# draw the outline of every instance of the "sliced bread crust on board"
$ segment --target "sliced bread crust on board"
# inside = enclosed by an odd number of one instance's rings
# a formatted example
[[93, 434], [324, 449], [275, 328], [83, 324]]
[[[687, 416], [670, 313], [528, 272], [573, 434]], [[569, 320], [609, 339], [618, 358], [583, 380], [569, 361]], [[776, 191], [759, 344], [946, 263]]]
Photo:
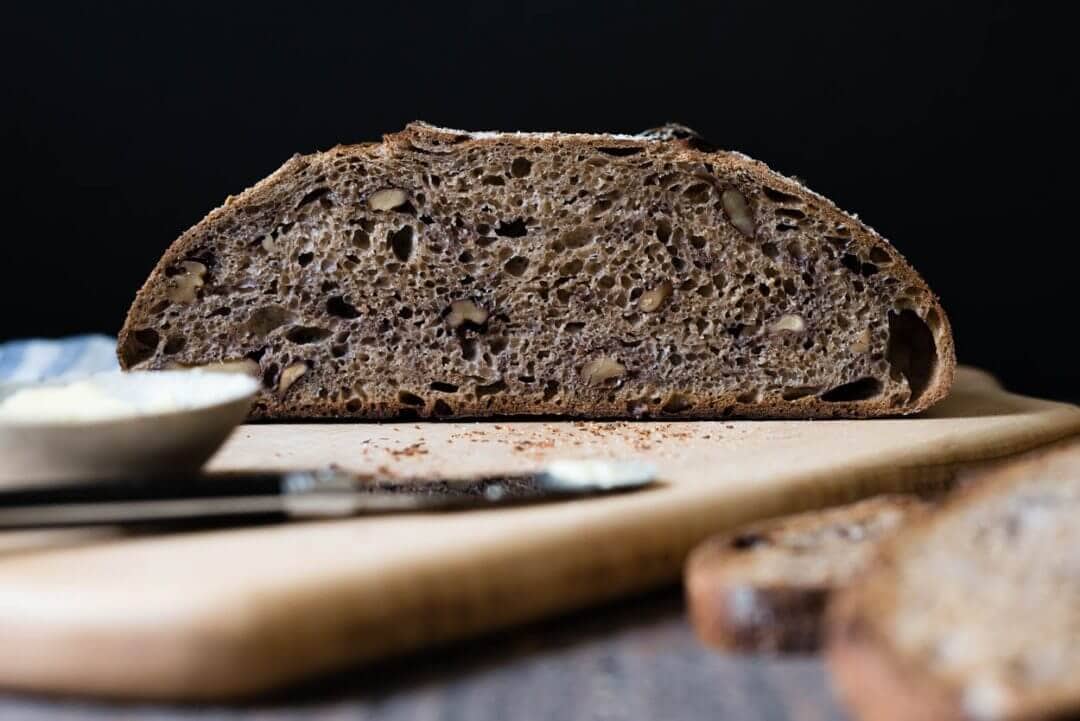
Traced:
[[378, 143], [347, 146], [292, 159], [270, 176], [217, 209], [173, 243], [140, 290], [119, 335], [118, 354], [124, 368], [231, 367], [260, 376], [265, 388], [253, 408], [254, 417], [476, 417], [535, 413], [592, 417], [716, 417], [724, 415], [791, 417], [861, 417], [920, 412], [947, 394], [956, 364], [948, 320], [937, 298], [896, 249], [866, 225], [807, 188], [738, 153], [716, 150], [679, 125], [634, 136], [543, 133], [468, 133], [414, 123]]
[[886, 543], [872, 571], [835, 597], [828, 610], [826, 655], [839, 693], [861, 721], [1030, 721], [1080, 717], [1080, 510], [1080, 445], [1073, 443], [1069, 448], [1013, 467], [959, 493], [941, 511], [915, 523]]
[[912, 516], [925, 510], [930, 505], [914, 496], [885, 495], [834, 508], [798, 514], [760, 523], [708, 540], [694, 550], [686, 565], [685, 581], [690, 617], [698, 636], [708, 644], [729, 650], [755, 652], [813, 652], [820, 646], [826, 602], [830, 594], [848, 584], [868, 567], [880, 542], [894, 534]]

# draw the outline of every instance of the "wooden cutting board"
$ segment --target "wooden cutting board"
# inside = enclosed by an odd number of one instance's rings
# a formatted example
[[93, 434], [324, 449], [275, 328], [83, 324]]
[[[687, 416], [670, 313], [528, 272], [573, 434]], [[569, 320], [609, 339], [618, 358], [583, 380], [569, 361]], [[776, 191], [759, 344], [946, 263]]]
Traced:
[[657, 462], [664, 482], [657, 488], [627, 495], [511, 509], [366, 518], [141, 537], [107, 531], [0, 534], [0, 686], [23, 689], [159, 699], [220, 699], [252, 694], [328, 669], [536, 618], [677, 580], [686, 553], [705, 536], [743, 522], [886, 491], [945, 483], [963, 463], [1011, 454], [1080, 432], [1080, 408], [1008, 394], [984, 373], [963, 368], [952, 396], [922, 418], [875, 421], [561, 422], [251, 425], [241, 427], [211, 463], [213, 470], [312, 467], [332, 462], [360, 471], [399, 475], [491, 473], [532, 469], [555, 457], [642, 457]]

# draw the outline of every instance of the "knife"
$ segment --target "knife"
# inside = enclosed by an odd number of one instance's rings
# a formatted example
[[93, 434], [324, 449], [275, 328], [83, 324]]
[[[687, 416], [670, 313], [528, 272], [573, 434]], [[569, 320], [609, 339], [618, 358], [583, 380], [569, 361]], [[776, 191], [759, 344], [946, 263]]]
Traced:
[[245, 523], [344, 517], [367, 514], [465, 510], [554, 501], [641, 489], [655, 482], [655, 468], [650, 464], [633, 461], [568, 460], [552, 462], [539, 473], [467, 479], [415, 479], [404, 482], [385, 479], [367, 480], [335, 468], [280, 473], [214, 474], [190, 478], [165, 478], [98, 482], [73, 485], [38, 486], [0, 491], [0, 530], [33, 529], [79, 526], [205, 521]]

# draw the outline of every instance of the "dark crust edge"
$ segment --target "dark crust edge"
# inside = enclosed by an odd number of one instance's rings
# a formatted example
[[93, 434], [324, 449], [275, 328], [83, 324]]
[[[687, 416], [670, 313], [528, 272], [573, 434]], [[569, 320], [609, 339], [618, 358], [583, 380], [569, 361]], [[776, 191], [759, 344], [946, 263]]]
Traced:
[[[745, 551], [735, 549], [732, 544], [736, 538], [757, 535], [765, 539], [787, 532], [838, 525], [846, 515], [855, 522], [890, 509], [900, 510], [908, 514], [901, 524], [906, 525], [927, 512], [930, 506], [914, 494], [884, 494], [841, 505], [808, 511], [752, 524], [712, 537], [696, 547], [687, 560], [684, 572], [686, 597], [691, 622], [701, 641], [716, 647], [740, 651], [796, 653], [808, 653], [820, 650], [823, 642], [825, 617], [828, 601], [840, 587], [833, 585], [758, 585], [743, 578], [739, 570], [755, 563], [752, 548]], [[740, 605], [752, 600], [756, 611], [748, 618], [732, 614], [731, 607], [737, 596]]]
[[[852, 241], [862, 249], [884, 244], [892, 249], [897, 257], [889, 272], [909, 285], [920, 289], [929, 305], [927, 312], [936, 311], [939, 327], [933, 330], [937, 355], [933, 377], [916, 401], [899, 408], [888, 407], [883, 401], [825, 402], [813, 396], [796, 401], [748, 404], [735, 402], [735, 392], [717, 400], [714, 404], [656, 418], [680, 419], [732, 417], [763, 418], [861, 418], [908, 415], [924, 411], [949, 395], [957, 366], [951, 325], [939, 299], [902, 254], [876, 231], [794, 180], [770, 169], [763, 163], [736, 152], [701, 149], [693, 138], [662, 141], [595, 135], [552, 135], [519, 139], [534, 145], [547, 146], [569, 142], [588, 147], [637, 146], [652, 142], [665, 142], [677, 147], [678, 159], [692, 162], [728, 165], [728, 172], [742, 172], [761, 184], [767, 184], [801, 198], [824, 215], [850, 227]], [[167, 269], [179, 261], [202, 238], [248, 207], [274, 202], [281, 188], [276, 181], [285, 179], [318, 158], [394, 151], [395, 146], [431, 148], [445, 147], [444, 152], [494, 141], [436, 128], [420, 121], [410, 123], [400, 132], [384, 136], [383, 142], [336, 146], [325, 152], [293, 156], [276, 171], [236, 196], [231, 196], [171, 244], [137, 293], [118, 335], [117, 352], [122, 368], [128, 368], [119, 353], [147, 311], [145, 299], [151, 288], [164, 281]], [[297, 406], [283, 398], [268, 401], [265, 411], [251, 414], [256, 419], [348, 418], [388, 420], [402, 417], [395, 411], [348, 414], [343, 403], [309, 402], [299, 412], [288, 410]], [[524, 406], [515, 400], [494, 396], [490, 405], [459, 404], [446, 420], [531, 415], [574, 416], [557, 407], [534, 403]], [[625, 408], [614, 405], [592, 409], [583, 418], [628, 418]], [[514, 141], [517, 136], [511, 133], [500, 135], [497, 142]]]
[[[688, 574], [686, 580], [686, 599], [691, 623], [699, 639], [707, 645], [725, 650], [749, 653], [813, 653], [820, 649], [822, 620], [831, 589], [820, 587], [761, 587], [750, 584], [721, 584], [703, 574]], [[732, 605], [753, 604], [753, 612], [732, 612]]]

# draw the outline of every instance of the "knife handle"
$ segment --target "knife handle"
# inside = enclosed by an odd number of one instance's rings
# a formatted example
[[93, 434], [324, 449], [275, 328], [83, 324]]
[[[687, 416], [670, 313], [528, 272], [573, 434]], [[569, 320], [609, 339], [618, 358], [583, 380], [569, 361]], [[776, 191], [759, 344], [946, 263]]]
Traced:
[[240, 496], [275, 496], [283, 493], [286, 479], [294, 474], [264, 473], [230, 473], [226, 474], [107, 480], [76, 484], [39, 485], [0, 490], [0, 508], [69, 504], [102, 503], [171, 499], [216, 498]]

